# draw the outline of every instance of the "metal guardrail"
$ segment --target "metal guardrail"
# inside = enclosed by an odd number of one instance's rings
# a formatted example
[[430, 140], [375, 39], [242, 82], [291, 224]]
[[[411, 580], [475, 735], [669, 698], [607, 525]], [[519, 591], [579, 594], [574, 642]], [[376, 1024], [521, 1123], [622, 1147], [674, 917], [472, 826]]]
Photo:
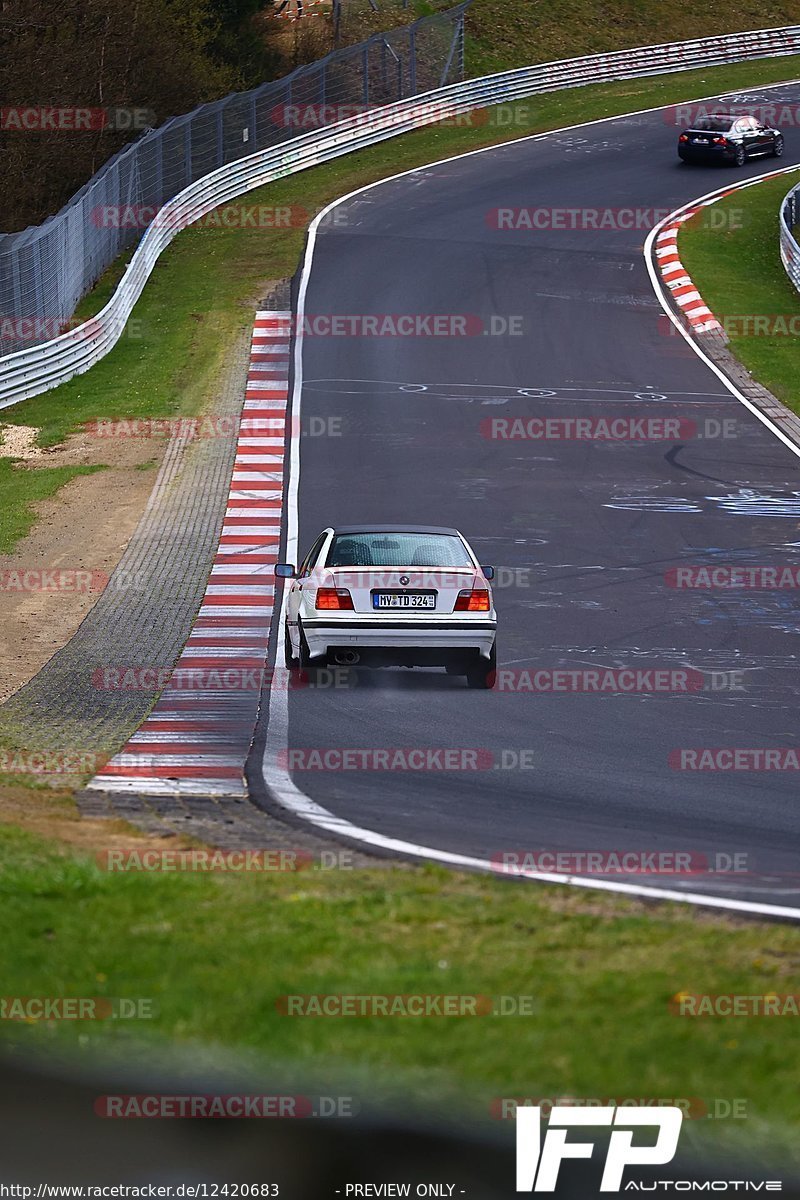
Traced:
[[0, 358], [0, 409], [47, 390], [85, 371], [106, 354], [118, 340], [160, 254], [180, 230], [226, 202], [264, 184], [378, 142], [483, 107], [566, 88], [762, 58], [800, 53], [800, 26], [746, 32], [557, 61], [469, 80], [367, 111], [220, 167], [184, 189], [160, 211], [159, 219], [148, 228], [111, 300], [94, 319], [47, 343]]
[[797, 291], [800, 292], [800, 247], [794, 235], [794, 230], [797, 226], [800, 215], [800, 184], [796, 184], [784, 198], [780, 206], [779, 223], [780, 255], [787, 274]]

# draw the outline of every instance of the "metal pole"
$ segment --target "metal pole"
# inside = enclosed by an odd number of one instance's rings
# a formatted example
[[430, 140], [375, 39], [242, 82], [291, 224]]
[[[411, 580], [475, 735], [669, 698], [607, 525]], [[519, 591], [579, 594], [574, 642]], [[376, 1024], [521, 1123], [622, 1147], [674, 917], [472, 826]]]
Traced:
[[417, 92], [417, 58], [416, 35], [416, 28], [413, 24], [409, 29], [409, 79], [410, 95], [415, 95]]

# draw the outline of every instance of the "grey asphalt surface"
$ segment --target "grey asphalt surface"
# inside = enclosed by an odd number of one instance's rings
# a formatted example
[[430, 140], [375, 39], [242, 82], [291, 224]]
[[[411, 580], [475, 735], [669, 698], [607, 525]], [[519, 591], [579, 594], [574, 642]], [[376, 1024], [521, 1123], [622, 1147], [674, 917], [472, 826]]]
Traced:
[[[497, 590], [500, 670], [603, 667], [689, 668], [702, 674], [702, 690], [686, 694], [533, 694], [523, 691], [476, 692], [442, 671], [354, 671], [350, 688], [300, 690], [290, 695], [290, 745], [295, 748], [465, 747], [492, 751], [493, 769], [457, 772], [297, 771], [293, 780], [312, 798], [355, 824], [431, 847], [489, 858], [510, 852], [673, 851], [693, 854], [702, 872], [693, 877], [643, 876], [637, 882], [792, 905], [800, 903], [798, 778], [792, 771], [692, 772], [672, 769], [668, 756], [682, 747], [795, 747], [798, 743], [798, 598], [794, 591], [711, 592], [670, 588], [664, 573], [678, 565], [800, 565], [800, 461], [736, 400], [668, 324], [651, 288], [641, 251], [648, 230], [498, 230], [487, 213], [505, 207], [670, 209], [701, 194], [773, 167], [774, 159], [755, 160], [743, 168], [683, 166], [674, 155], [677, 132], [658, 111], [513, 144], [390, 181], [340, 206], [318, 237], [307, 297], [307, 314], [465, 314], [521, 321], [522, 335], [451, 337], [305, 337], [302, 423], [335, 433], [302, 437], [299, 511], [301, 552], [326, 524], [406, 521], [457, 526], [506, 580]], [[502, 441], [485, 436], [487, 418], [533, 416], [678, 417], [698, 428], [669, 441]], [[747, 93], [747, 99], [800, 101], [798, 85]], [[787, 128], [785, 164], [800, 160], [800, 133]], [[502, 768], [520, 749], [529, 752], [531, 769]], [[724, 421], [735, 436], [713, 436]]]

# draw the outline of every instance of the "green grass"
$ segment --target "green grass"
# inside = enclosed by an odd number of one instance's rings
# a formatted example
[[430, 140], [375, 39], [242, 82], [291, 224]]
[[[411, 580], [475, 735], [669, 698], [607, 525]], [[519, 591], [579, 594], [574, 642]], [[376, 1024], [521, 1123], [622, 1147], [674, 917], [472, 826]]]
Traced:
[[[736, 925], [674, 906], [645, 910], [625, 900], [453, 874], [440, 869], [306, 872], [239, 876], [102, 872], [91, 860], [63, 852], [32, 836], [0, 827], [0, 910], [3, 914], [3, 995], [149, 997], [157, 1010], [151, 1021], [5, 1025], [1, 1033], [15, 1047], [82, 1040], [83, 1050], [141, 1039], [187, 1047], [198, 1043], [294, 1063], [303, 1069], [363, 1070], [399, 1084], [413, 1079], [416, 1096], [429, 1101], [458, 1097], [480, 1115], [494, 1096], [743, 1098], [751, 1137], [768, 1128], [788, 1145], [800, 1111], [796, 1080], [800, 1019], [691, 1019], [674, 1016], [667, 1004], [677, 991], [749, 994], [800, 991], [800, 930], [789, 926]], [[275, 1003], [281, 995], [310, 993], [532, 996], [532, 1016], [441, 1018], [307, 1018], [279, 1015]]]
[[[778, 215], [782, 199], [798, 177], [791, 173], [736, 192], [707, 211], [718, 216], [721, 228], [715, 232], [700, 215], [684, 225], [680, 235], [680, 256], [707, 304], [720, 320], [745, 316], [752, 317], [785, 316], [800, 326], [800, 296], [789, 281], [779, 256]], [[728, 326], [731, 350], [756, 378], [794, 412], [800, 413], [800, 348], [796, 334], [739, 333], [733, 321]]]
[[103, 468], [95, 466], [22, 469], [14, 466], [12, 460], [0, 458], [0, 554], [10, 553], [17, 542], [29, 532], [36, 520], [35, 503], [51, 497], [64, 485], [77, 476], [89, 474]]
[[520, 66], [582, 55], [708, 36], [719, 33], [757, 29], [800, 23], [800, 2], [784, 3], [742, 0], [735, 6], [723, 5], [717, 0], [699, 0], [689, 7], [679, 0], [550, 0], [546, 3], [510, 3], [506, 0], [475, 0], [467, 15], [466, 63], [470, 74], [478, 75]]

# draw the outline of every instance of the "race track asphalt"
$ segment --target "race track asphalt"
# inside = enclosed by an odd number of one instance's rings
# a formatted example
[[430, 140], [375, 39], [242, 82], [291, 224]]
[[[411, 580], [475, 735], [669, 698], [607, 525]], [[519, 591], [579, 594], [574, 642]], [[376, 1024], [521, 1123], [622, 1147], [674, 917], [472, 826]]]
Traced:
[[[507, 854], [562, 852], [578, 874], [584, 853], [630, 851], [690, 854], [697, 876], [644, 875], [637, 882], [791, 905], [800, 902], [798, 772], [675, 770], [673, 752], [688, 748], [783, 748], [798, 745], [798, 592], [680, 590], [669, 585], [669, 570], [681, 565], [800, 566], [800, 460], [724, 388], [724, 384], [670, 327], [648, 278], [642, 251], [648, 228], [668, 211], [710, 190], [771, 169], [774, 159], [755, 160], [742, 169], [681, 165], [673, 152], [677, 131], [659, 111], [522, 141], [417, 171], [343, 201], [320, 228], [309, 279], [305, 314], [451, 314], [489, 331], [449, 337], [304, 336], [298, 539], [303, 554], [323, 526], [363, 521], [455, 525], [468, 537], [482, 561], [498, 568], [499, 662], [509, 686], [493, 692], [476, 692], [442, 671], [354, 671], [348, 687], [295, 690], [289, 696], [290, 748], [482, 748], [494, 757], [491, 769], [458, 771], [301, 770], [293, 780], [308, 796], [356, 825], [424, 845], [492, 859]], [[507, 440], [490, 436], [493, 418], [680, 418], [680, 435], [666, 440]], [[531, 693], [524, 672], [595, 667], [690, 670], [700, 690], [625, 694]], [[567, 209], [639, 209], [640, 229], [496, 228], [495, 209], [552, 209], [554, 225]], [[747, 93], [748, 99], [800, 101], [800, 85]], [[784, 165], [800, 160], [800, 133], [787, 129]], [[505, 767], [521, 750], [528, 753], [527, 768]]]

